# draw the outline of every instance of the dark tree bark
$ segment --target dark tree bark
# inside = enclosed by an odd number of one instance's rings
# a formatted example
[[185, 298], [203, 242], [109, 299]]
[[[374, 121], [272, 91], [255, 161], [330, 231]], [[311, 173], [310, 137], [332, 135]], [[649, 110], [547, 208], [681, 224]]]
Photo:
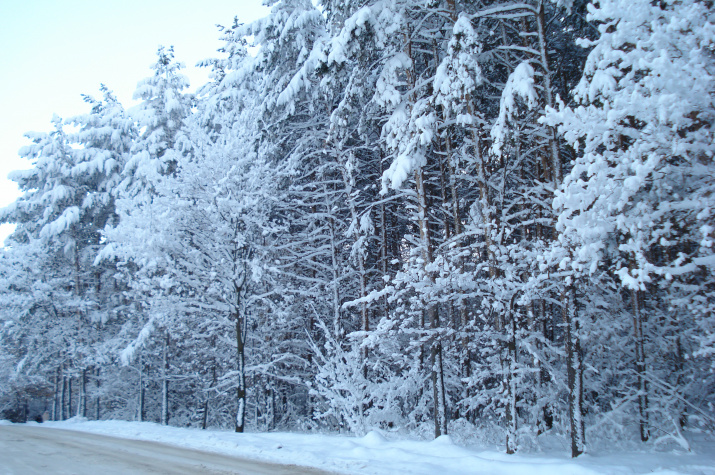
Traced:
[[79, 389], [78, 400], [77, 415], [81, 417], [86, 417], [87, 407], [86, 384], [86, 369], [83, 369], [80, 373], [79, 378]]
[[168, 354], [170, 343], [170, 336], [167, 330], [163, 343], [162, 364], [162, 390], [161, 425], [169, 425], [169, 358]]
[[579, 333], [578, 306], [574, 288], [571, 286], [565, 290], [564, 306], [563, 311], [565, 323], [567, 354], [568, 397], [571, 449], [572, 457], [577, 457], [585, 451], [585, 427], [583, 417], [583, 369], [582, 352]]
[[643, 314], [642, 310], [643, 302], [643, 295], [642, 291], [632, 290], [631, 295], [634, 315], [633, 318], [635, 349], [635, 361], [637, 377], [638, 404], [639, 416], [639, 426], [640, 438], [642, 442], [647, 442], [650, 437], [648, 410], [648, 390], [646, 370], [645, 341], [643, 330]]
[[95, 373], [96, 381], [95, 381], [97, 393], [95, 399], [95, 419], [100, 421], [101, 417], [101, 398], [100, 394], [101, 380], [100, 382], [101, 370], [98, 366]]

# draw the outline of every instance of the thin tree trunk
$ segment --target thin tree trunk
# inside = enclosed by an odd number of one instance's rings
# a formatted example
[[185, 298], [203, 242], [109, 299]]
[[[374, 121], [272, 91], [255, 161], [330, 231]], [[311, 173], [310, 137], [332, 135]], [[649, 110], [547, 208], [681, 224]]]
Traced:
[[582, 353], [579, 333], [578, 308], [574, 288], [570, 287], [565, 290], [563, 311], [566, 328], [567, 363], [569, 415], [571, 447], [572, 457], [577, 457], [585, 451], [585, 427], [583, 417], [583, 370]]
[[635, 346], [635, 360], [637, 376], [638, 403], [639, 417], [639, 428], [641, 441], [645, 442], [649, 440], [650, 435], [648, 417], [648, 390], [646, 374], [645, 344], [643, 330], [642, 295], [642, 291], [632, 290], [631, 293], [634, 315], [633, 319]]
[[[441, 344], [438, 340], [431, 342], [430, 354], [431, 372], [431, 378], [433, 386], [434, 408], [433, 412], [435, 431], [435, 438], [447, 434], [446, 407], [446, 400], [444, 384]], [[415, 186], [418, 208], [418, 223], [422, 250], [423, 268], [427, 277], [434, 283], [434, 277], [431, 271], [427, 271], [427, 267], [433, 262], [431, 232], [428, 217], [427, 194], [424, 179], [424, 171], [420, 167], [415, 172]], [[426, 312], [432, 330], [436, 330], [439, 325], [438, 309], [433, 302], [424, 302], [425, 310], [422, 314], [421, 328], [425, 327], [424, 316]], [[415, 102], [414, 94], [416, 74], [413, 70], [407, 70], [408, 82], [412, 91], [411, 102]], [[414, 69], [414, 61], [409, 29], [405, 34], [407, 56], [411, 59]]]
[[[441, 342], [437, 339], [431, 343], [430, 360], [431, 366], [431, 377], [433, 385], [434, 399], [434, 412], [435, 438], [447, 434], [447, 420], [446, 397], [444, 383]], [[415, 171], [416, 189], [418, 204], [418, 217], [421, 241], [423, 248], [423, 262], [424, 270], [429, 279], [434, 283], [434, 277], [427, 267], [433, 262], [431, 236], [428, 219], [427, 200], [423, 171], [420, 169]], [[440, 321], [437, 306], [432, 302], [425, 302], [427, 318], [432, 330], [439, 330]]]
[[[244, 432], [245, 424], [247, 391], [245, 373], [245, 348], [248, 326], [248, 315], [245, 298], [247, 291], [246, 283], [248, 270], [248, 265], [246, 260], [250, 254], [249, 250], [235, 244], [232, 253], [234, 278], [233, 286], [235, 305], [232, 310], [236, 333], [237, 369], [237, 385], [236, 392], [237, 402], [235, 422], [235, 432], [240, 433]], [[236, 220], [234, 224], [236, 236], [240, 234], [240, 221]]]
[[137, 396], [138, 398], [137, 409], [137, 413], [136, 420], [140, 422], [144, 422], [145, 412], [145, 398], [144, 375], [144, 370], [143, 359], [140, 355], [139, 366], [139, 371], [138, 392]]
[[[545, 340], [552, 340], [549, 334], [545, 311], [545, 304], [543, 299], [540, 298], [538, 308], [538, 317], [537, 322], [542, 325], [542, 333]], [[543, 430], [550, 430], [553, 426], [553, 415], [550, 403], [546, 401], [542, 409]], [[550, 383], [551, 379], [549, 374], [543, 362], [540, 359], [539, 364], [539, 369], [540, 385], [544, 388]]]
[[166, 332], [163, 344], [162, 381], [162, 396], [161, 425], [168, 425], [169, 423], [169, 364], [168, 353], [170, 342], [170, 337], [168, 332]]
[[95, 376], [96, 374], [96, 389], [97, 393], [95, 399], [95, 419], [100, 421], [101, 415], [101, 401], [100, 392], [101, 383], [100, 379], [101, 371], [100, 367], [97, 366]]
[[332, 215], [332, 207], [328, 201], [326, 195], [326, 212], [329, 216], [328, 221], [330, 233], [331, 259], [332, 286], [333, 308], [333, 330], [336, 341], [342, 342], [342, 324], [340, 316], [340, 294], [339, 279], [340, 277], [338, 268], [339, 266], [337, 252], [337, 248], [335, 230], [335, 221]]
[[86, 412], [87, 406], [86, 399], [86, 369], [82, 369], [79, 376], [79, 390], [78, 399], [77, 416], [82, 417], [86, 417]]
[[[677, 322], [677, 330], [678, 335], [676, 338], [676, 370], [678, 375], [676, 386], [681, 388], [683, 384], [683, 374], [685, 358], [681, 340], [681, 331], [679, 319], [676, 316]], [[684, 429], [687, 425], [688, 416], [687, 413], [687, 406], [681, 402], [680, 405], [679, 424], [681, 429]]]
[[67, 403], [68, 401], [66, 413], [68, 418], [71, 418], [73, 413], [72, 408], [72, 397], [73, 393], [72, 382], [72, 376], [70, 375], [67, 380], [68, 393], [67, 398]]
[[206, 431], [208, 418], [209, 404], [209, 400], [208, 396], [207, 396], [204, 401], [203, 407], [202, 410], [202, 416], [201, 429]]
[[434, 390], [435, 406], [435, 437], [448, 434], [447, 421], [447, 408], [445, 387], [444, 380], [444, 376], [443, 353], [441, 343], [438, 341], [433, 345], [432, 352], [433, 367], [432, 376]]
[[268, 393], [267, 421], [267, 427], [268, 431], [275, 430], [275, 390], [273, 380], [270, 376], [269, 378], [268, 383]]
[[[202, 419], [202, 423], [201, 428], [205, 430], [207, 427], [209, 407], [210, 397], [210, 392], [212, 388], [216, 385], [217, 381], [217, 370], [215, 356], [212, 356], [212, 378], [207, 392], [206, 393], [203, 409]], [[216, 336], [211, 337], [211, 348], [215, 351]]]
[[53, 380], [53, 394], [52, 417], [52, 421], [59, 421], [59, 416], [58, 412], [59, 392], [60, 370], [61, 369], [57, 368]]
[[[547, 52], [545, 29], [546, 24], [544, 6], [544, 1], [540, 0], [538, 7], [538, 12], [536, 16], [537, 29], [539, 45], [540, 61], [543, 69], [544, 87], [546, 95], [546, 99], [548, 107], [554, 107], [554, 101], [551, 80], [551, 75]], [[554, 189], [560, 184], [562, 179], [560, 154], [556, 137], [556, 131], [552, 126], [547, 126], [549, 141], [549, 146], [551, 153], [551, 172]]]
[[62, 383], [60, 399], [60, 412], [59, 416], [60, 420], [66, 420], [66, 389], [67, 385], [66, 376], [62, 375]]
[[[563, 311], [567, 325], [566, 335], [569, 389], [569, 411], [570, 417], [572, 458], [580, 455], [585, 449], [585, 422], [583, 418], [583, 353], [581, 347], [575, 289], [572, 287], [566, 291], [570, 295], [566, 298], [567, 306]], [[546, 42], [546, 25], [544, 0], [540, 0], [535, 17], [537, 29], [540, 62], [543, 72], [544, 88], [547, 106], [554, 107], [555, 103], [553, 93], [551, 80], [552, 76]], [[554, 191], [560, 186], [562, 179], [561, 157], [555, 127], [546, 126], [550, 159], [546, 159], [548, 153], [544, 153], [541, 164], [544, 183], [551, 181]], [[543, 408], [543, 417], [545, 428], [550, 429], [553, 424], [553, 414], [550, 407], [547, 403]], [[541, 300], [540, 314], [543, 319], [543, 331], [545, 336], [549, 333], [553, 341], [553, 331], [547, 332], [547, 323]], [[543, 368], [540, 370], [542, 383], [546, 383], [551, 379]], [[537, 237], [541, 237], [545, 231], [540, 223], [537, 230]], [[552, 226], [552, 237], [557, 240], [557, 235]], [[540, 217], [542, 211], [540, 207], [538, 212]]]
[[[345, 193], [350, 208], [351, 216], [353, 223], [353, 238], [357, 244], [360, 239], [360, 229], [358, 211], [353, 196], [353, 177], [344, 173]], [[362, 249], [358, 249], [356, 255], [360, 281], [360, 291], [359, 298], [364, 299], [367, 297], [367, 273], [365, 263], [365, 258], [363, 254]], [[369, 312], [367, 304], [364, 300], [360, 304], [361, 325], [361, 329], [366, 335], [369, 330]], [[360, 351], [363, 377], [367, 379], [367, 362], [368, 352], [367, 347], [362, 347]], [[333, 232], [331, 226], [331, 237]]]
[[[493, 240], [492, 232], [495, 224], [492, 214], [488, 183], [487, 182], [487, 169], [484, 157], [482, 153], [479, 132], [473, 127], [471, 132], [478, 170], [478, 181], [480, 200], [480, 204], [479, 209], [484, 227], [484, 233], [486, 252], [486, 257], [489, 264], [489, 272], [490, 278], [494, 279], [498, 274], [495, 260]], [[467, 102], [467, 108], [470, 115], [474, 115], [473, 107], [470, 96], [468, 95], [464, 98]]]
[[[456, 169], [453, 149], [452, 138], [449, 127], [445, 130], [445, 144], [447, 168], [449, 173], [449, 178], [448, 182], [451, 195], [451, 211], [455, 237], [460, 235], [462, 231], [461, 215], [460, 211], [456, 180]], [[471, 357], [469, 349], [469, 340], [466, 330], [469, 325], [467, 307], [463, 298], [461, 298], [463, 291], [459, 290], [460, 297], [459, 302], [460, 325], [462, 330], [461, 346], [462, 354], [461, 360], [462, 378], [469, 378], [471, 375]], [[458, 17], [455, 0], [447, 0], [447, 10], [449, 14], [452, 28], [456, 22]], [[434, 50], [435, 64], [439, 64], [440, 60], [438, 54], [436, 46]], [[462, 98], [467, 103], [470, 99], [470, 97], [468, 94]], [[468, 398], [468, 389], [465, 388], [463, 396]], [[460, 262], [460, 268], [463, 269], [463, 262]], [[471, 103], [468, 107], [471, 114]], [[448, 117], [442, 117], [446, 122]], [[444, 168], [440, 169], [444, 175]]]
[[504, 323], [508, 330], [509, 339], [507, 346], [507, 366], [505, 374], [506, 378], [507, 403], [506, 412], [506, 424], [507, 428], [506, 445], [506, 454], [514, 454], [517, 449], [517, 429], [518, 425], [517, 410], [517, 397], [516, 376], [517, 364], [516, 331], [517, 322], [514, 307], [516, 294], [512, 297], [509, 309], [509, 321]]
[[240, 315], [240, 310], [237, 308], [235, 317], [236, 323], [237, 359], [238, 372], [237, 391], [237, 408], [235, 424], [235, 432], [240, 433], [244, 432], [246, 407], [246, 391], [245, 368], [245, 333], [247, 329], [245, 315]]

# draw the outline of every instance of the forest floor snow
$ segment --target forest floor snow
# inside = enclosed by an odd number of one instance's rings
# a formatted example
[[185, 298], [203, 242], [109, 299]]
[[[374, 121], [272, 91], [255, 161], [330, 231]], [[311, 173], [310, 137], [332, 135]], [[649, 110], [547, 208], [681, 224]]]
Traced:
[[496, 450], [468, 448], [455, 444], [449, 435], [430, 441], [395, 439], [391, 435], [373, 431], [362, 437], [280, 432], [238, 434], [228, 431], [170, 427], [148, 422], [98, 421], [72, 419], [64, 422], [46, 422], [43, 427], [82, 431], [129, 439], [150, 441], [259, 461], [306, 466], [346, 474], [394, 475], [399, 474], [437, 474], [441, 475], [472, 474], [586, 475], [595, 474], [702, 474], [715, 475], [715, 443], [703, 441], [690, 452], [681, 451], [659, 452], [645, 450], [586, 454], [572, 460], [566, 450], [556, 450], [545, 453], [507, 455]]

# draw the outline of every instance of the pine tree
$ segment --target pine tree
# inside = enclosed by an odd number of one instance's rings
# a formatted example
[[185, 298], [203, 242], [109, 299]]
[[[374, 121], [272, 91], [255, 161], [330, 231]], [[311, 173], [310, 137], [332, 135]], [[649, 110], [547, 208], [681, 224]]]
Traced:
[[[683, 365], [684, 348], [695, 349], [695, 341], [688, 342], [689, 327], [700, 321], [708, 299], [711, 270], [707, 235], [710, 231], [708, 206], [713, 149], [707, 137], [713, 122], [713, 90], [710, 13], [701, 2], [623, 3], [615, 1], [602, 3], [590, 10], [590, 18], [599, 24], [600, 38], [583, 44], [592, 47], [582, 79], [574, 91], [575, 106], [552, 110], [547, 118], [579, 152], [573, 168], [556, 197], [559, 214], [560, 245], [567, 251], [561, 266], [586, 280], [603, 269], [620, 282], [624, 306], [630, 315], [633, 366], [630, 372], [641, 441], [650, 439], [652, 422], [670, 424], [675, 434], [685, 419], [674, 411], [685, 411], [681, 398], [673, 398], [670, 391], [683, 377], [682, 371], [701, 372], [697, 358], [687, 370]], [[693, 284], [698, 297], [682, 289]]]

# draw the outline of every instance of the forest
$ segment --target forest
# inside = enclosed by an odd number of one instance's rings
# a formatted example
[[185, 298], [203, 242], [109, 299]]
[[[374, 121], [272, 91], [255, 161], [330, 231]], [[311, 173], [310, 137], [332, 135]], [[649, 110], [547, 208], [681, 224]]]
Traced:
[[496, 442], [507, 454], [538, 447], [544, 436], [557, 437], [575, 458], [597, 441], [688, 448], [691, 434], [715, 435], [715, 10], [710, 0], [322, 0], [272, 0], [270, 15], [247, 25], [237, 20], [218, 31], [223, 47], [199, 65], [211, 70], [211, 80], [191, 94], [172, 47], [160, 47], [148, 76], [137, 84], [134, 106], [125, 108], [105, 84], [97, 97], [86, 95], [87, 113], [72, 118], [53, 117], [49, 132], [28, 132], [31, 143], [18, 152], [34, 166], [10, 175], [24, 194], [0, 212], [0, 222], [17, 224], [0, 253], [0, 420], [32, 401], [42, 402], [54, 421], [73, 417], [149, 421], [178, 426], [253, 431], [324, 431], [362, 435], [375, 428], [425, 438], [468, 433]]

